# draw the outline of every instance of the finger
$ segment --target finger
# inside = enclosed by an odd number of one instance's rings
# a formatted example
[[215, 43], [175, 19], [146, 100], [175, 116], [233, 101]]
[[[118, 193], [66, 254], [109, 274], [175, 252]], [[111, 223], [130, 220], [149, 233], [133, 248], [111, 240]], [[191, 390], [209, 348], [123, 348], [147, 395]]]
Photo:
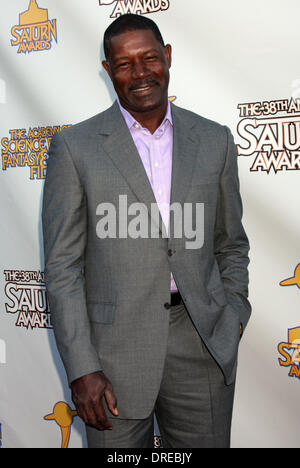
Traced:
[[105, 391], [104, 394], [106, 401], [108, 407], [111, 413], [115, 416], [119, 416], [119, 413], [117, 407], [117, 400], [111, 386], [108, 386]]
[[105, 418], [103, 419], [97, 415], [96, 411], [95, 411], [92, 407], [87, 410], [83, 410], [82, 415], [80, 412], [82, 418], [86, 425], [93, 427], [100, 431], [108, 430], [112, 429], [112, 425], [106, 420], [105, 422]]
[[108, 421], [106, 413], [103, 407], [102, 400], [100, 396], [98, 396], [97, 399], [86, 402], [74, 402], [77, 412], [78, 416], [82, 419], [84, 423], [97, 429], [101, 431], [106, 430], [112, 430], [112, 424]]
[[100, 401], [93, 407], [96, 419], [97, 428], [101, 427], [102, 429], [99, 430], [110, 430], [112, 429], [112, 425], [110, 421], [108, 420], [107, 415], [103, 406], [102, 400], [98, 400]]

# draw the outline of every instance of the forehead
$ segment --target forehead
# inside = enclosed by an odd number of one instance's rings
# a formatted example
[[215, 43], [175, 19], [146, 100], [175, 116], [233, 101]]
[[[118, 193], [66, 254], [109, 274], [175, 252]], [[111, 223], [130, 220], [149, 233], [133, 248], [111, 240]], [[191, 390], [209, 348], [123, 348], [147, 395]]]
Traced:
[[125, 56], [133, 55], [141, 53], [144, 53], [148, 50], [152, 50], [154, 49], [161, 52], [162, 50], [162, 46], [155, 36], [152, 30], [136, 30], [132, 31], [127, 31], [116, 36], [113, 36], [110, 40], [110, 59], [117, 59], [118, 57]]

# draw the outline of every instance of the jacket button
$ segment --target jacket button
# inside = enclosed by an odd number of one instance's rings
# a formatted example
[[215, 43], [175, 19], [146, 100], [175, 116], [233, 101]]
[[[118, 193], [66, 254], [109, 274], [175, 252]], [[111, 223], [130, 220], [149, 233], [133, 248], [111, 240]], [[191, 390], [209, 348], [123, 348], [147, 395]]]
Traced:
[[164, 306], [165, 309], [169, 310], [171, 307], [172, 306], [168, 303], [165, 303]]
[[174, 254], [173, 250], [169, 249], [168, 251], [168, 255], [169, 257], [173, 256], [173, 252]]

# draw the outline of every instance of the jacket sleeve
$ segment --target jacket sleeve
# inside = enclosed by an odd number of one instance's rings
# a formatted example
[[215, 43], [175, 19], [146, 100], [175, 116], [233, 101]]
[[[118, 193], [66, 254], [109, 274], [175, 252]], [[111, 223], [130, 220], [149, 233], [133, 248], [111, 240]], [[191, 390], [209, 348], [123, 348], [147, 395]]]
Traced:
[[42, 216], [43, 228], [45, 263], [45, 278], [52, 320], [57, 346], [66, 370], [69, 383], [84, 375], [101, 370], [101, 366], [96, 351], [91, 343], [90, 324], [88, 318], [86, 300], [84, 269], [85, 248], [87, 236], [87, 219], [85, 194], [67, 144], [62, 133], [54, 136], [50, 147], [44, 191]]
[[217, 211], [217, 217], [215, 229], [215, 253], [228, 302], [240, 316], [240, 322], [245, 329], [251, 314], [251, 306], [248, 300], [248, 292], [249, 276], [248, 272], [249, 258], [248, 254], [250, 248], [248, 239], [242, 224], [243, 208], [240, 193], [240, 187], [238, 173], [238, 157], [232, 134], [229, 129], [225, 127], [227, 134], [227, 150], [224, 168], [221, 176], [219, 196]]

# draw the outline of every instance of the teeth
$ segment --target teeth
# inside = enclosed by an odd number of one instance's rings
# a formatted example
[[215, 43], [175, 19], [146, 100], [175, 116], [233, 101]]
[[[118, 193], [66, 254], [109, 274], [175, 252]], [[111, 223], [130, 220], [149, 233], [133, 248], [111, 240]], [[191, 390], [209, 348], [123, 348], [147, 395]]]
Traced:
[[134, 91], [144, 91], [150, 89], [150, 87], [145, 87], [143, 88], [139, 88]]

